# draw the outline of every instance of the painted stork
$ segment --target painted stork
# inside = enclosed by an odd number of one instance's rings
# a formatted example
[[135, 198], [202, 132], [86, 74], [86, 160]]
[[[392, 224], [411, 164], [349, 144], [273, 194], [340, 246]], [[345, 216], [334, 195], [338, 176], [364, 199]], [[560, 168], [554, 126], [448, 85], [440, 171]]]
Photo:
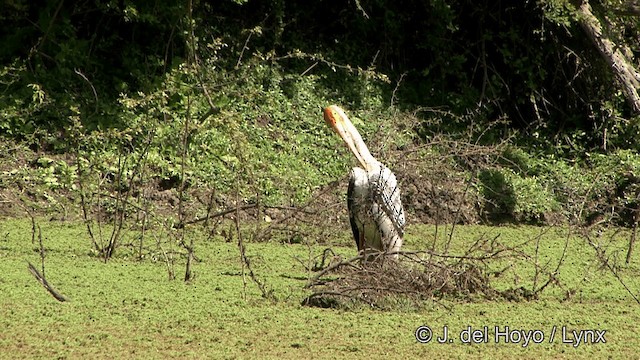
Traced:
[[343, 140], [362, 166], [353, 168], [350, 173], [347, 202], [351, 226], [358, 250], [362, 251], [368, 248], [390, 253], [396, 253], [395, 258], [402, 245], [405, 223], [404, 211], [400, 198], [400, 193], [395, 175], [385, 166], [372, 156], [362, 138], [343, 110], [334, 104], [324, 109], [324, 119]]

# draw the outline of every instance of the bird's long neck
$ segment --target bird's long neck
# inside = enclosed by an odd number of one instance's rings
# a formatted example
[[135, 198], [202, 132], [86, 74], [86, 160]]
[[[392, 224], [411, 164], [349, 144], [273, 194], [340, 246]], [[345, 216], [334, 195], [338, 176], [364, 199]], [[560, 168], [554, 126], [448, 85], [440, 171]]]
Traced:
[[325, 120], [342, 139], [350, 150], [355, 156], [366, 171], [372, 171], [380, 168], [380, 164], [371, 154], [368, 148], [364, 142], [361, 136], [344, 111], [339, 107], [335, 105], [331, 105], [324, 109], [324, 116]]
[[361, 136], [353, 124], [346, 118], [345, 123], [347, 133], [350, 135], [356, 150], [360, 156], [360, 161], [362, 166], [368, 171], [374, 170], [379, 167], [379, 163], [371, 154], [368, 148], [363, 140]]

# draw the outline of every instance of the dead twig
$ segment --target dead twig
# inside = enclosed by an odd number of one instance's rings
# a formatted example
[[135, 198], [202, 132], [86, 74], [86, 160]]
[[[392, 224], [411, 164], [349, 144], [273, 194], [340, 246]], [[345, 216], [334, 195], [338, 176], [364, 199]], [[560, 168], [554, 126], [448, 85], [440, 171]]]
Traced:
[[239, 214], [239, 210], [245, 210], [257, 207], [257, 204], [252, 204], [241, 206], [237, 206], [217, 213], [211, 214], [207, 214], [205, 217], [187, 221], [183, 223], [179, 223], [173, 226], [178, 229], [184, 228], [185, 225], [189, 225], [204, 221], [208, 221], [208, 220], [224, 216], [236, 212], [236, 214]]
[[68, 299], [53, 288], [44, 277], [44, 274], [41, 274], [31, 263], [27, 261], [28, 265], [28, 269], [33, 275], [51, 295], [57, 300], [61, 302], [69, 301]]
[[314, 285], [321, 277], [330, 272], [338, 268], [345, 266], [345, 265], [354, 266], [353, 264], [358, 261], [363, 259], [364, 254], [360, 254], [347, 260], [344, 260], [333, 264], [322, 270], [308, 281], [306, 287], [310, 287]]
[[597, 258], [603, 266], [609, 270], [614, 276], [617, 280], [625, 289], [632, 297], [640, 305], [640, 299], [628, 286], [623, 280], [616, 270], [611, 264], [607, 258], [604, 250], [599, 246], [592, 241], [588, 234], [584, 234], [585, 239], [586, 239], [588, 244], [595, 250]]

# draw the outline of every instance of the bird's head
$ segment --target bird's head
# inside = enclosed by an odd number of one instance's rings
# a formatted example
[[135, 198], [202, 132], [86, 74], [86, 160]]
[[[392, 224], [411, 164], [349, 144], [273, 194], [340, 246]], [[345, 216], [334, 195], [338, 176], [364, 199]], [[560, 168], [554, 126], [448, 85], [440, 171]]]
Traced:
[[343, 139], [347, 146], [356, 157], [360, 164], [367, 170], [371, 170], [373, 165], [371, 159], [373, 159], [357, 130], [351, 122], [345, 112], [338, 105], [330, 105], [324, 109], [324, 118], [327, 124]]

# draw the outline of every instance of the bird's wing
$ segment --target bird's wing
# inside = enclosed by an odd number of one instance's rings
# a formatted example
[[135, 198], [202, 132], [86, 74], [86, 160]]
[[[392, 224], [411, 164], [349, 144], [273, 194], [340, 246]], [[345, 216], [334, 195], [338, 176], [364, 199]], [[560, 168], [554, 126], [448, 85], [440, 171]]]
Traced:
[[404, 211], [400, 197], [400, 192], [395, 175], [386, 167], [382, 165], [379, 171], [370, 172], [369, 183], [374, 187], [373, 192], [374, 199], [393, 223], [394, 227], [401, 237], [404, 233], [405, 224], [406, 224]]
[[350, 222], [351, 227], [358, 250], [361, 250], [360, 236], [364, 234], [363, 224], [357, 218], [358, 208], [356, 207], [361, 206], [356, 199], [356, 186], [362, 186], [362, 183], [368, 181], [366, 174], [363, 169], [353, 168], [350, 173], [347, 195], [347, 204]]

